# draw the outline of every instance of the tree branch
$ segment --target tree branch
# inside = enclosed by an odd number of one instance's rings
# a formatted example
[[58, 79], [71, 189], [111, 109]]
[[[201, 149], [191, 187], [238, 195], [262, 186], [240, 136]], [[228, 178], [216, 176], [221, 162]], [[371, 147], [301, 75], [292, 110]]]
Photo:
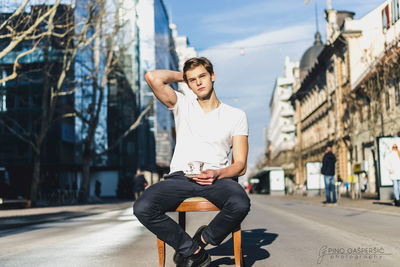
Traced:
[[107, 153], [113, 149], [127, 136], [140, 125], [140, 123], [143, 118], [149, 111], [152, 107], [153, 105], [153, 101], [150, 101], [146, 108], [143, 110], [136, 120], [113, 144], [106, 150], [95, 154], [96, 156], [100, 156]]
[[10, 52], [21, 42], [29, 35], [36, 30], [41, 23], [49, 16], [53, 13], [55, 13], [58, 7], [61, 0], [57, 0], [54, 4], [49, 10], [36, 20], [34, 24], [25, 31], [22, 32], [22, 33], [9, 43], [9, 45], [1, 51], [0, 52], [0, 59], [7, 55]]
[[6, 20], [4, 21], [0, 27], [0, 31], [15, 17], [21, 14], [30, 0], [25, 0], [23, 4]]
[[37, 154], [38, 153], [41, 151], [39, 149], [32, 141], [25, 137], [21, 134], [16, 131], [11, 127], [5, 123], [1, 118], [0, 120], [0, 124], [4, 125], [8, 130], [18, 138], [24, 142], [25, 142], [31, 145], [32, 149], [33, 148]]
[[17, 76], [17, 69], [19, 66], [19, 59], [20, 59], [25, 56], [32, 53], [36, 50], [37, 45], [38, 45], [40, 40], [36, 42], [32, 48], [26, 51], [19, 54], [18, 55], [15, 60], [13, 66], [13, 72], [11, 75], [4, 77], [0, 79], [0, 83], [3, 83], [16, 78]]

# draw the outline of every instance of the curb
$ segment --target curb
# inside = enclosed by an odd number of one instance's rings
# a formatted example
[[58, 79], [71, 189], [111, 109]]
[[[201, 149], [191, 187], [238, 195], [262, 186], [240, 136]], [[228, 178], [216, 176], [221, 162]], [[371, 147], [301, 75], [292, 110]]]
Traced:
[[[344, 203], [339, 201], [338, 205], [336, 206], [325, 206], [328, 208], [339, 208], [351, 210], [360, 211], [372, 212], [372, 213], [388, 215], [395, 216], [400, 216], [400, 208], [398, 207], [391, 206], [391, 208], [396, 209], [398, 209], [398, 211], [392, 210], [382, 210], [374, 208], [362, 207], [357, 207], [349, 205], [347, 205]], [[305, 204], [324, 206], [322, 203], [323, 199], [320, 203], [320, 199], [304, 199], [288, 196], [273, 196], [274, 198], [278, 198], [284, 200], [295, 202], [299, 202]], [[372, 207], [377, 204], [365, 204], [367, 205]], [[357, 200], [360, 201], [365, 201], [365, 203], [369, 200]], [[374, 201], [378, 202], [380, 201], [376, 200]], [[346, 201], [350, 201], [352, 200], [348, 200]]]

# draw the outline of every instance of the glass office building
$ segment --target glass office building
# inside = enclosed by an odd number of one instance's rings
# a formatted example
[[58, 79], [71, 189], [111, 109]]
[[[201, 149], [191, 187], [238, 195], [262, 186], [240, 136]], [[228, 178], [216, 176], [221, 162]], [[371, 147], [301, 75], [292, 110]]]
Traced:
[[[152, 114], [148, 118], [142, 129], [141, 134], [146, 141], [140, 149], [141, 155], [144, 155], [141, 162], [145, 167], [152, 171], [162, 175], [168, 172], [174, 146], [174, 123], [172, 113], [161, 103], [156, 99], [144, 79], [144, 76], [147, 71], [154, 69], [163, 69], [178, 70], [178, 58], [175, 49], [171, 31], [169, 25], [169, 19], [167, 11], [162, 0], [139, 0], [137, 11], [138, 11], [138, 23], [140, 31], [139, 35], [140, 39], [140, 52], [141, 56], [140, 81], [141, 91], [140, 89], [141, 108], [143, 109], [149, 101], [154, 99], [153, 110]], [[176, 83], [173, 87], [177, 89]]]

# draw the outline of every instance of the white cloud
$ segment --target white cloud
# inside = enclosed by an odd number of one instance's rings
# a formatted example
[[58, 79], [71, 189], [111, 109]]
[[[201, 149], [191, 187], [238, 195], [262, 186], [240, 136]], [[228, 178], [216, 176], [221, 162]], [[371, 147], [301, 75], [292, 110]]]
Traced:
[[[245, 2], [245, 6], [241, 6], [234, 9], [218, 10], [218, 12], [213, 14], [208, 14], [206, 17], [202, 19], [202, 23], [204, 23], [207, 28], [209, 24], [214, 24], [230, 22], [234, 20], [253, 19], [258, 16], [266, 16], [277, 13], [276, 3], [269, 1], [262, 1], [260, 2], [251, 3]], [[279, 5], [279, 13], [284, 13], [294, 9], [292, 5]]]
[[211, 25], [207, 26], [209, 30], [210, 33], [229, 35], [247, 34], [252, 33], [256, 33], [261, 31], [265, 29], [266, 28], [262, 24], [244, 25], [239, 22], [235, 23], [218, 23]]

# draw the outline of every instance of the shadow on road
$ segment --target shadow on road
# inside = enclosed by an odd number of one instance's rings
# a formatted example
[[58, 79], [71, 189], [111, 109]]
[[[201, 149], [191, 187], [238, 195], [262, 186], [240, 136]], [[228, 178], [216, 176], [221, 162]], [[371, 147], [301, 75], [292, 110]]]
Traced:
[[[261, 247], [271, 244], [278, 236], [278, 234], [272, 233], [268, 233], [266, 229], [255, 229], [251, 230], [242, 230], [242, 247], [245, 265], [246, 266], [252, 266], [256, 261], [265, 259], [269, 257], [270, 255], [268, 251]], [[212, 267], [216, 267], [222, 265], [234, 265], [233, 238], [230, 238], [229, 240], [217, 247], [208, 250], [208, 253], [212, 256], [225, 256], [227, 257], [220, 258], [212, 262], [209, 266]]]
[[22, 216], [7, 217], [0, 218], [0, 237], [4, 237], [7, 236], [36, 230], [44, 228], [55, 227], [43, 224], [67, 220], [77, 218], [82, 218], [88, 216], [99, 214], [99, 212], [85, 212], [65, 211], [60, 212], [39, 214]]
[[383, 205], [392, 206], [393, 206], [393, 202], [392, 201], [388, 202], [381, 202], [375, 201], [377, 202], [373, 202], [373, 204]]

